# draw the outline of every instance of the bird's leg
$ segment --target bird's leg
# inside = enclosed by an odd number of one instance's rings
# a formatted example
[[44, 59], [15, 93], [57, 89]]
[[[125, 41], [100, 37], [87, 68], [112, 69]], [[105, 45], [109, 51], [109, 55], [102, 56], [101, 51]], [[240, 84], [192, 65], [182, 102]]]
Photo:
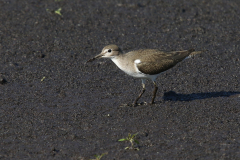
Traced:
[[137, 102], [141, 97], [145, 91], [145, 81], [147, 80], [143, 79], [142, 80], [142, 85], [143, 87], [141, 92], [137, 98], [134, 102], [134, 104], [132, 105], [136, 106], [137, 104]]
[[156, 96], [156, 91], [157, 93], [158, 88], [155, 81], [153, 81], [154, 85], [154, 87], [155, 87], [153, 91], [153, 95], [152, 99], [151, 104], [153, 104]]

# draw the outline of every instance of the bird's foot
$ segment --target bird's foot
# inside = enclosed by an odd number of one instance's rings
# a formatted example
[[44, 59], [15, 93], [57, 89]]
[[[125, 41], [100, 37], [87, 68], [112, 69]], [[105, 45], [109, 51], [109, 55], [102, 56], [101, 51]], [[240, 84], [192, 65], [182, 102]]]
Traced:
[[140, 103], [125, 103], [127, 104], [123, 104], [119, 107], [133, 107], [140, 106], [142, 104]]
[[131, 103], [123, 104], [119, 107], [135, 107], [143, 105], [150, 105], [153, 103], [141, 102], [139, 103]]
[[139, 103], [132, 103], [132, 107], [136, 107], [142, 105]]
[[132, 106], [134, 107], [144, 105], [148, 105], [148, 103], [146, 102], [142, 102], [138, 103], [133, 103]]
[[128, 103], [124, 104], [122, 104], [118, 107], [130, 107], [134, 104]]

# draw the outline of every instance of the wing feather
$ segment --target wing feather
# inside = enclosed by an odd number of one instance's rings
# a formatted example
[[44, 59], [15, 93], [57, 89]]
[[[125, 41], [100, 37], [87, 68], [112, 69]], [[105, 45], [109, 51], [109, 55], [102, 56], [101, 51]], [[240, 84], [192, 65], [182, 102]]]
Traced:
[[147, 54], [142, 55], [140, 59], [141, 61], [141, 63], [136, 64], [137, 67], [139, 71], [143, 72], [142, 73], [151, 75], [158, 74], [167, 70], [171, 68], [177, 64], [179, 62], [183, 60], [190, 55], [190, 53], [194, 51], [192, 48], [191, 50], [183, 51], [165, 52], [157, 50], [149, 50], [149, 54], [147, 50], [146, 52]]

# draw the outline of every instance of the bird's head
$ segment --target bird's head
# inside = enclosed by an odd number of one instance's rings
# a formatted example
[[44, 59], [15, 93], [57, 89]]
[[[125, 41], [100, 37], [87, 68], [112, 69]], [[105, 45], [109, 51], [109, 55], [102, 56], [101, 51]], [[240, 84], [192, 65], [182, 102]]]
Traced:
[[117, 56], [121, 53], [121, 49], [116, 45], [112, 44], [110, 45], [109, 45], [103, 48], [101, 53], [93, 58], [87, 61], [87, 62], [91, 62], [95, 60], [95, 59], [102, 58], [111, 58], [111, 59]]

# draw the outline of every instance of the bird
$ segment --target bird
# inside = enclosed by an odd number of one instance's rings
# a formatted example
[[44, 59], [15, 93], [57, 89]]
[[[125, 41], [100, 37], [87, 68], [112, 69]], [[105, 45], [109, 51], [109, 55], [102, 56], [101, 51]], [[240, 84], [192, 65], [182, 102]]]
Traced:
[[154, 84], [154, 88], [152, 98], [150, 104], [154, 104], [158, 87], [156, 83], [156, 79], [160, 74], [173, 67], [180, 62], [197, 54], [202, 53], [199, 51], [195, 52], [195, 49], [192, 49], [180, 51], [172, 51], [168, 52], [157, 49], [141, 49], [128, 52], [124, 54], [122, 50], [115, 44], [105, 46], [102, 50], [101, 53], [90, 59], [86, 62], [88, 63], [100, 58], [106, 58], [110, 59], [123, 71], [127, 74], [131, 76], [142, 80], [142, 89], [140, 93], [133, 103], [133, 107], [138, 105], [138, 101], [144, 93], [146, 89], [145, 85], [146, 79], [150, 79]]

